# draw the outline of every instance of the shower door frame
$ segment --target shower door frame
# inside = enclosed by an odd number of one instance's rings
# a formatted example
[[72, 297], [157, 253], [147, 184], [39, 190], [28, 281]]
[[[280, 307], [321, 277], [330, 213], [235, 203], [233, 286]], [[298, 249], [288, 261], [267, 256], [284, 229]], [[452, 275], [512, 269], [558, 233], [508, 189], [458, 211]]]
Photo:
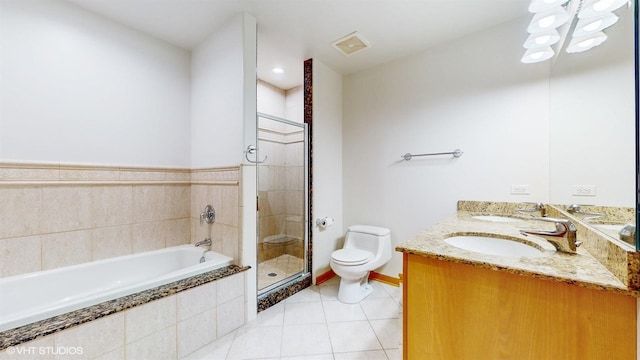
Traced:
[[[309, 260], [309, 223], [310, 219], [309, 208], [309, 159], [310, 155], [309, 150], [309, 127], [307, 123], [296, 122], [268, 114], [256, 112], [256, 128], [257, 159], [263, 158], [260, 152], [260, 117], [281, 123], [301, 128], [303, 129], [304, 157], [304, 163], [303, 167], [304, 177], [304, 187], [303, 192], [304, 198], [303, 225], [303, 265], [301, 271], [265, 287], [262, 289], [258, 288], [258, 275], [256, 278], [256, 285], [257, 293], [259, 298], [291, 284], [299, 282], [311, 276]], [[260, 255], [258, 246], [260, 234], [259, 211], [258, 207], [256, 213], [257, 234], [256, 239], [256, 256]], [[259, 179], [260, 163], [257, 163], [256, 179], [259, 189]], [[257, 262], [257, 274], [259, 271], [260, 262]]]

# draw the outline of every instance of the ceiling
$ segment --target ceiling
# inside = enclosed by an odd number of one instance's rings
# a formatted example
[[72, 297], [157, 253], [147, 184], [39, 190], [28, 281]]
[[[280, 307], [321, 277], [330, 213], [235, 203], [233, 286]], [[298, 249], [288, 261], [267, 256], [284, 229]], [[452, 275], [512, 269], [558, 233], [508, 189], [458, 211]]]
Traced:
[[[258, 78], [285, 90], [302, 84], [303, 61], [309, 58], [316, 59], [343, 75], [402, 58], [433, 46], [521, 16], [528, 16], [527, 8], [530, 0], [66, 0], [88, 10], [188, 50], [193, 50], [226, 20], [243, 11], [256, 17], [258, 25]], [[347, 57], [338, 52], [329, 44], [357, 30], [371, 44], [370, 48]], [[282, 67], [286, 73], [279, 75], [271, 73], [273, 67]], [[523, 28], [523, 42], [526, 34]]]

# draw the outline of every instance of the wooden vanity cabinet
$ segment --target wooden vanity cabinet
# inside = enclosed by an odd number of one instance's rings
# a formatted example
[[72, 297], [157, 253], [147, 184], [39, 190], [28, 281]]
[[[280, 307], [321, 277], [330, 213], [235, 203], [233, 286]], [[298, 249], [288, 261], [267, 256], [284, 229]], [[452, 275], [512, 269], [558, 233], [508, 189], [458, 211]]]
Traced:
[[536, 360], [574, 359], [587, 360], [636, 359], [636, 298], [612, 292], [592, 289], [546, 279], [542, 279], [453, 262], [433, 259], [405, 253], [403, 257], [404, 278], [403, 291], [403, 359], [417, 360], [438, 359], [455, 360], [472, 359], [529, 359]]

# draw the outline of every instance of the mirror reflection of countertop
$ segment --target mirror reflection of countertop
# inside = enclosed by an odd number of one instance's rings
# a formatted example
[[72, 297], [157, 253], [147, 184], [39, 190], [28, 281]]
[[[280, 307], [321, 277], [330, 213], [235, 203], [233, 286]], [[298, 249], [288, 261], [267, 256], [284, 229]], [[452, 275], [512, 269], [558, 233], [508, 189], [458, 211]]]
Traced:
[[395, 251], [436, 259], [455, 262], [549, 280], [563, 282], [597, 290], [612, 291], [640, 298], [640, 291], [630, 289], [584, 248], [579, 246], [576, 254], [571, 254], [548, 251], [541, 256], [527, 257], [510, 257], [490, 255], [461, 249], [446, 243], [443, 239], [458, 235], [474, 235], [499, 237], [522, 242], [538, 248], [544, 252], [550, 245], [546, 240], [531, 235], [525, 236], [520, 233], [521, 229], [551, 230], [554, 224], [518, 217], [513, 217], [521, 221], [513, 222], [504, 222], [481, 220], [472, 217], [482, 213], [463, 211], [458, 211], [458, 213], [447, 218], [417, 235], [412, 239], [398, 245]]

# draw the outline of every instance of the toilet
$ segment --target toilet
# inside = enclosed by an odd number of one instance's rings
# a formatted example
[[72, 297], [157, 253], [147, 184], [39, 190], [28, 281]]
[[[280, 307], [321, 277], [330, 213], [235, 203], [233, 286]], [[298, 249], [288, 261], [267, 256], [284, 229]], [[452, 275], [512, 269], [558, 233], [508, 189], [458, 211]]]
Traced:
[[330, 267], [341, 279], [337, 299], [344, 303], [357, 303], [372, 293], [373, 289], [368, 282], [369, 272], [383, 265], [391, 259], [391, 242], [389, 229], [379, 227], [362, 225], [354, 225], [349, 227], [346, 234], [343, 248], [335, 251], [331, 254]]

